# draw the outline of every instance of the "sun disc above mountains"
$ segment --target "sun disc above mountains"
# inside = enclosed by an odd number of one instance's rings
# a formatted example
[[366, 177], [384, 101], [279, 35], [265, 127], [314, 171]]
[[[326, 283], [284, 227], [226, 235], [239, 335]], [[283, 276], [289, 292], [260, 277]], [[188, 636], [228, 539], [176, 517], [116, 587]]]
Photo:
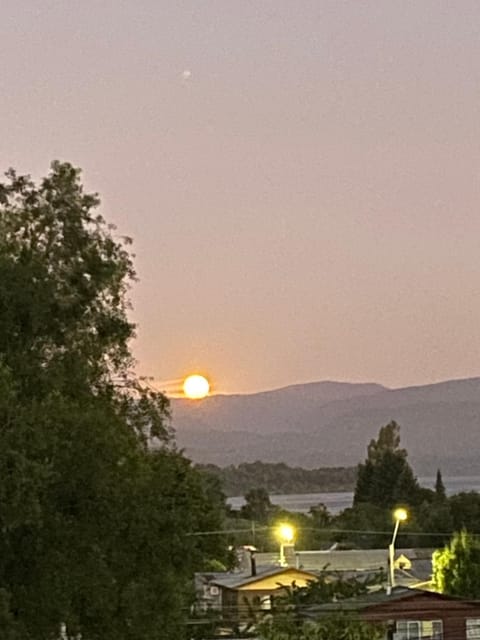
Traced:
[[193, 374], [186, 377], [183, 383], [183, 391], [185, 396], [190, 399], [200, 399], [205, 398], [208, 394], [210, 390], [210, 386], [209, 382], [206, 377], [198, 374]]

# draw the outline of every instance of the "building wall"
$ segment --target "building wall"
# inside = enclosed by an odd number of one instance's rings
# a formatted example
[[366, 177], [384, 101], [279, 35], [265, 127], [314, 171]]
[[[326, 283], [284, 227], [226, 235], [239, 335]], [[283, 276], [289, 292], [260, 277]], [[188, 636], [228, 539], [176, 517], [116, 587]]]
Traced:
[[262, 591], [268, 590], [272, 592], [279, 588], [279, 585], [290, 586], [294, 581], [297, 586], [302, 587], [306, 586], [308, 582], [316, 579], [315, 575], [292, 569], [288, 569], [284, 574], [268, 576], [264, 578], [260, 577], [258, 581], [238, 587], [238, 591], [264, 590]]
[[364, 610], [361, 615], [364, 619], [372, 622], [379, 621], [385, 622], [403, 620], [442, 620], [444, 640], [466, 640], [466, 618], [473, 618], [480, 619], [480, 603], [472, 603], [446, 599], [432, 595], [417, 595], [411, 598], [393, 601], [379, 605], [373, 605]]

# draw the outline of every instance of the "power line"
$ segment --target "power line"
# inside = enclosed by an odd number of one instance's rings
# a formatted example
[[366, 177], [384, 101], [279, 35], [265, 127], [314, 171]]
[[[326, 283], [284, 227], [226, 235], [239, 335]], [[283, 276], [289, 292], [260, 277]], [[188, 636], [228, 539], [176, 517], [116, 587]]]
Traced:
[[[327, 534], [343, 533], [367, 535], [382, 535], [391, 536], [391, 530], [357, 529], [328, 528], [312, 527], [296, 527], [296, 531], [312, 531]], [[252, 528], [244, 528], [240, 529], [222, 529], [209, 531], [191, 532], [184, 535], [188, 536], [221, 535], [240, 533], [252, 533]], [[423, 537], [440, 536], [452, 536], [453, 531], [432, 532], [412, 531], [402, 531], [398, 533], [398, 537], [414, 537], [419, 536]], [[274, 531], [276, 526], [261, 525], [255, 527], [255, 531]], [[480, 537], [480, 533], [476, 532], [469, 532], [469, 536]]]

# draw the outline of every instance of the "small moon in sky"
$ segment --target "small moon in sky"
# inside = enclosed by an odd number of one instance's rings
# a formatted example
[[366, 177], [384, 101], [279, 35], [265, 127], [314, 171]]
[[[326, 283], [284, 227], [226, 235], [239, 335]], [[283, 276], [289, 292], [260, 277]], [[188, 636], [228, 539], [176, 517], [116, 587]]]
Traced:
[[190, 79], [192, 74], [190, 70], [187, 69], [183, 71], [181, 75], [183, 80], [187, 80]]

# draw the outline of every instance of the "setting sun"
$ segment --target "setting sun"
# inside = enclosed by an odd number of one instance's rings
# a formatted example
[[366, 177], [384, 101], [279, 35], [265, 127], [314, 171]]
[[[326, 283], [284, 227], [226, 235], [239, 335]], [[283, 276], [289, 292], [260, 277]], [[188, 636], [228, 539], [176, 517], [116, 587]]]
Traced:
[[210, 385], [207, 379], [203, 376], [198, 374], [188, 376], [184, 381], [183, 386], [183, 391], [185, 396], [190, 399], [200, 399], [206, 397], [208, 394], [210, 389]]

